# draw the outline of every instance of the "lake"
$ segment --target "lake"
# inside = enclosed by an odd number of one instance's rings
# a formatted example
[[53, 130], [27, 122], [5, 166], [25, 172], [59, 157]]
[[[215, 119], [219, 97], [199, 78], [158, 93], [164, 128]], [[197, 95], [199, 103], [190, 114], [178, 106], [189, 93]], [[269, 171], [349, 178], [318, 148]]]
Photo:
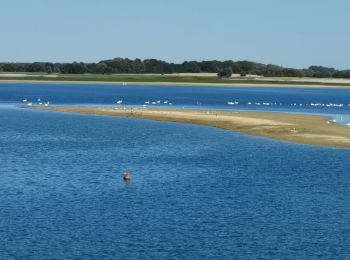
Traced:
[[[0, 87], [0, 205], [0, 255], [2, 259], [80, 259], [266, 259], [308, 259], [312, 258], [331, 259], [346, 259], [350, 257], [350, 205], [348, 201], [350, 194], [350, 150], [295, 144], [256, 137], [209, 127], [113, 117], [71, 114], [23, 109], [18, 107], [23, 99], [49, 101], [54, 104], [114, 105], [117, 100], [122, 100], [127, 105], [142, 105], [146, 101], [170, 101], [172, 105], [162, 103], [154, 106], [169, 106], [224, 109], [248, 109], [330, 114], [346, 118], [350, 115], [350, 90], [330, 89], [303, 89], [148, 86], [135, 86], [2, 83]], [[132, 179], [128, 184], [122, 180], [122, 173], [127, 170], [132, 171]], [[269, 102], [277, 104], [269, 106], [248, 105], [247, 102]], [[310, 104], [343, 104], [343, 107], [311, 106]], [[239, 101], [238, 105], [228, 106], [227, 101]]]

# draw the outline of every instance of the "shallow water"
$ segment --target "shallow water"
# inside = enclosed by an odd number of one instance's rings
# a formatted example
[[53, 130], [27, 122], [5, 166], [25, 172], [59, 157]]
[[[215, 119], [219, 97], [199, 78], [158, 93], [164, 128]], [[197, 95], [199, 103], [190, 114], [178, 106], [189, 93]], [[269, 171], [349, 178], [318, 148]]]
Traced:
[[[350, 204], [346, 202], [350, 196], [350, 150], [301, 145], [249, 136], [210, 127], [110, 117], [103, 117], [21, 109], [4, 104], [0, 109], [0, 237], [0, 255], [2, 259], [16, 258], [39, 259], [65, 258], [98, 259], [104, 258], [127, 259], [235, 259], [270, 258], [305, 259], [315, 258], [328, 259], [345, 259], [350, 257]], [[125, 183], [121, 178], [123, 172], [128, 169], [133, 173], [131, 182]], [[0, 90], [0, 99], [10, 102], [4, 95]]]

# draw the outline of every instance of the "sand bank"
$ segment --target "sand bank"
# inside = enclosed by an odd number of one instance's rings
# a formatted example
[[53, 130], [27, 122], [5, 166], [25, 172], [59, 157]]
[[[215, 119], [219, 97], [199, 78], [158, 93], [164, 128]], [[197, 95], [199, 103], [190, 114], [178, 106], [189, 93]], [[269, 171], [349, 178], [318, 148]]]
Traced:
[[220, 87], [260, 87], [264, 88], [268, 87], [275, 88], [317, 88], [340, 89], [350, 89], [350, 83], [343, 83], [340, 85], [327, 85], [330, 84], [336, 84], [338, 83], [315, 82], [306, 82], [309, 84], [304, 84], [296, 80], [295, 83], [285, 81], [274, 81], [271, 83], [264, 80], [265, 82], [256, 83], [252, 82], [248, 82], [246, 83], [242, 81], [238, 82], [227, 80], [227, 83], [210, 83], [202, 82], [204, 83], [190, 82], [153, 82], [147, 81], [143, 82], [123, 81], [110, 81], [76, 80], [61, 80], [57, 77], [53, 80], [47, 80], [48, 76], [46, 79], [40, 80], [35, 80], [25, 79], [21, 80], [17, 79], [0, 79], [0, 83], [28, 83], [61, 84], [89, 84], [120, 85], [125, 84], [131, 86], [143, 85], [150, 86], [197, 86]]
[[299, 143], [326, 146], [350, 148], [350, 128], [329, 122], [327, 117], [295, 114], [290, 114], [267, 112], [254, 112], [232, 111], [172, 109], [136, 108], [112, 108], [90, 107], [68, 107], [64, 106], [39, 107], [35, 106], [30, 108], [36, 109], [87, 114], [114, 116], [148, 119], [153, 120], [186, 123], [204, 125], [231, 130], [258, 136]]

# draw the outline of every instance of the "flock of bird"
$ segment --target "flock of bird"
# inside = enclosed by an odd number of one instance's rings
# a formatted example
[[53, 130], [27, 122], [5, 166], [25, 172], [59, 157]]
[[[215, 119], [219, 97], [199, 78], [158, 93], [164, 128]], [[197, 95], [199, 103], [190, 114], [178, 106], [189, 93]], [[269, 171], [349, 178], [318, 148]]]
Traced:
[[[345, 104], [339, 103], [341, 104], [333, 103], [314, 103], [306, 104], [296, 103], [287, 104], [290, 106], [296, 106], [303, 107], [301, 106], [322, 107], [336, 107], [341, 108], [346, 106], [350, 107], [350, 104]], [[280, 106], [284, 105], [282, 103], [272, 102], [253, 102], [241, 103], [235, 100], [236, 101], [229, 101], [228, 100], [227, 105], [233, 105], [231, 106], [242, 104], [260, 106]], [[167, 100], [161, 101], [163, 100], [159, 100], [155, 101], [144, 101], [143, 106], [145, 107], [148, 105], [172, 105], [172, 103]], [[41, 97], [36, 100], [37, 101], [37, 105], [42, 106], [40, 105], [49, 106], [50, 102], [48, 101], [44, 103], [41, 101]], [[24, 99], [23, 98], [22, 103], [26, 103], [27, 106], [32, 106], [33, 102], [26, 100], [28, 99]], [[116, 103], [118, 106], [122, 105], [124, 101], [122, 100], [117, 100]], [[197, 104], [199, 104], [198, 101]]]
[[[156, 101], [144, 101], [143, 105], [141, 106], [146, 107], [148, 105], [172, 105], [172, 103], [167, 100], [161, 101], [163, 100], [158, 100]], [[121, 105], [122, 105], [124, 101], [123, 100], [119, 100], [115, 103], [120, 106]]]
[[[287, 104], [290, 106], [297, 106], [302, 107], [302, 106], [323, 107], [342, 107], [349, 106], [350, 108], [350, 104], [346, 105], [346, 104], [326, 103], [314, 103], [306, 104], [296, 103]], [[237, 101], [229, 101], [228, 100], [227, 105], [237, 105], [242, 104], [260, 106], [280, 106], [284, 105], [282, 103], [272, 102], [253, 102], [241, 103]], [[144, 101], [144, 102], [143, 106], [152, 105], [160, 105], [165, 104], [172, 105], [172, 103], [167, 100], [163, 101], [162, 100], [159, 100], [155, 101]], [[123, 100], [119, 100], [115, 103], [118, 105], [122, 105], [124, 101]], [[202, 103], [197, 102], [197, 105]]]
[[[47, 106], [51, 105], [50, 104], [50, 103], [49, 101], [45, 102], [45, 103], [41, 101], [41, 98], [39, 98], [35, 101], [37, 101], [37, 105], [42, 106], [42, 105]], [[28, 106], [32, 106], [33, 104], [33, 102], [26, 100], [28, 99], [24, 99], [23, 98], [22, 103], [24, 103]]]
[[[319, 107], [323, 107], [321, 108], [327, 107], [327, 108], [331, 107], [342, 108], [347, 106], [350, 107], [350, 104], [345, 104], [339, 103], [341, 104], [333, 103], [312, 103], [308, 104], [294, 103], [290, 103], [292, 104], [287, 104], [287, 105], [295, 107], [295, 106], [304, 107], [302, 106]], [[248, 105], [263, 106], [272, 106], [277, 105], [281, 106], [284, 104], [275, 102], [276, 103], [268, 102], [249, 102], [245, 103]], [[229, 101], [228, 100], [227, 105], [238, 105], [241, 103], [237, 101]], [[333, 124], [337, 122], [335, 119], [333, 119], [326, 122], [329, 124]], [[346, 123], [345, 125], [349, 127], [350, 127], [350, 123]]]
[[[301, 107], [303, 106], [322, 107], [342, 107], [349, 106], [350, 108], [350, 104], [346, 104], [328, 103], [314, 103], [306, 104], [296, 103], [287, 104], [290, 106], [297, 106]], [[273, 106], [275, 105], [280, 106], [284, 105], [282, 103], [272, 102], [248, 102], [245, 104], [249, 105], [262, 106]], [[227, 104], [230, 105], [238, 105], [241, 104], [237, 101], [228, 101]]]
[[[341, 108], [346, 106], [350, 107], [350, 104], [345, 104], [339, 103], [341, 104], [333, 103], [314, 103], [306, 104], [296, 103], [292, 103], [288, 105], [291, 106], [296, 106], [303, 107], [301, 106], [322, 107], [336, 107]], [[159, 100], [155, 101], [144, 101], [143, 105], [141, 106], [146, 107], [149, 105], [172, 105], [172, 103], [167, 100]], [[245, 104], [249, 105], [262, 106], [273, 106], [277, 105], [281, 106], [283, 105], [282, 103], [272, 102], [248, 102]], [[41, 98], [37, 98], [36, 103], [37, 101], [37, 105], [42, 106], [42, 105], [47, 106], [51, 105], [49, 101], [45, 102], [45, 103], [41, 101]], [[26, 100], [28, 99], [24, 99], [23, 98], [22, 103], [24, 103], [28, 106], [32, 106], [33, 102]], [[229, 101], [228, 100], [227, 105], [238, 105], [241, 103], [239, 102], [235, 100], [236, 101]], [[117, 106], [121, 106], [124, 102], [123, 100], [117, 100], [116, 102]], [[336, 123], [336, 120], [329, 120], [328, 123]], [[350, 127], [350, 123], [345, 124]], [[199, 104], [199, 102], [196, 103]]]

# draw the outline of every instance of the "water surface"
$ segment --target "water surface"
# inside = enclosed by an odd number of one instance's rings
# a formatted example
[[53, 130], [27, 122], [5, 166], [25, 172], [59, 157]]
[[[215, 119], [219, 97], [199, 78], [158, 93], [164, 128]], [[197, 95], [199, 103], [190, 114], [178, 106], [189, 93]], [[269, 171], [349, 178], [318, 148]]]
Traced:
[[[294, 144], [250, 136], [209, 127], [142, 120], [20, 109], [13, 105], [1, 105], [0, 110], [0, 242], [0, 255], [2, 259], [45, 259], [62, 258], [99, 259], [103, 258], [126, 259], [282, 259], [346, 259], [350, 257], [350, 204], [346, 202], [350, 196], [350, 150]], [[73, 98], [72, 104], [81, 97], [80, 103], [92, 103], [93, 95], [87, 98], [83, 92], [60, 94], [46, 90], [53, 87], [39, 85], [40, 93], [32, 93], [34, 85], [22, 96], [54, 100], [66, 104]], [[11, 95], [0, 86], [0, 100], [7, 104], [16, 104], [19, 94], [15, 91]], [[133, 179], [128, 184], [121, 180], [121, 175], [127, 168], [133, 172]], [[117, 94], [110, 95], [109, 89], [105, 98], [115, 99]], [[178, 96], [172, 96], [173, 100], [180, 100]], [[214, 88], [213, 95], [219, 95]]]

